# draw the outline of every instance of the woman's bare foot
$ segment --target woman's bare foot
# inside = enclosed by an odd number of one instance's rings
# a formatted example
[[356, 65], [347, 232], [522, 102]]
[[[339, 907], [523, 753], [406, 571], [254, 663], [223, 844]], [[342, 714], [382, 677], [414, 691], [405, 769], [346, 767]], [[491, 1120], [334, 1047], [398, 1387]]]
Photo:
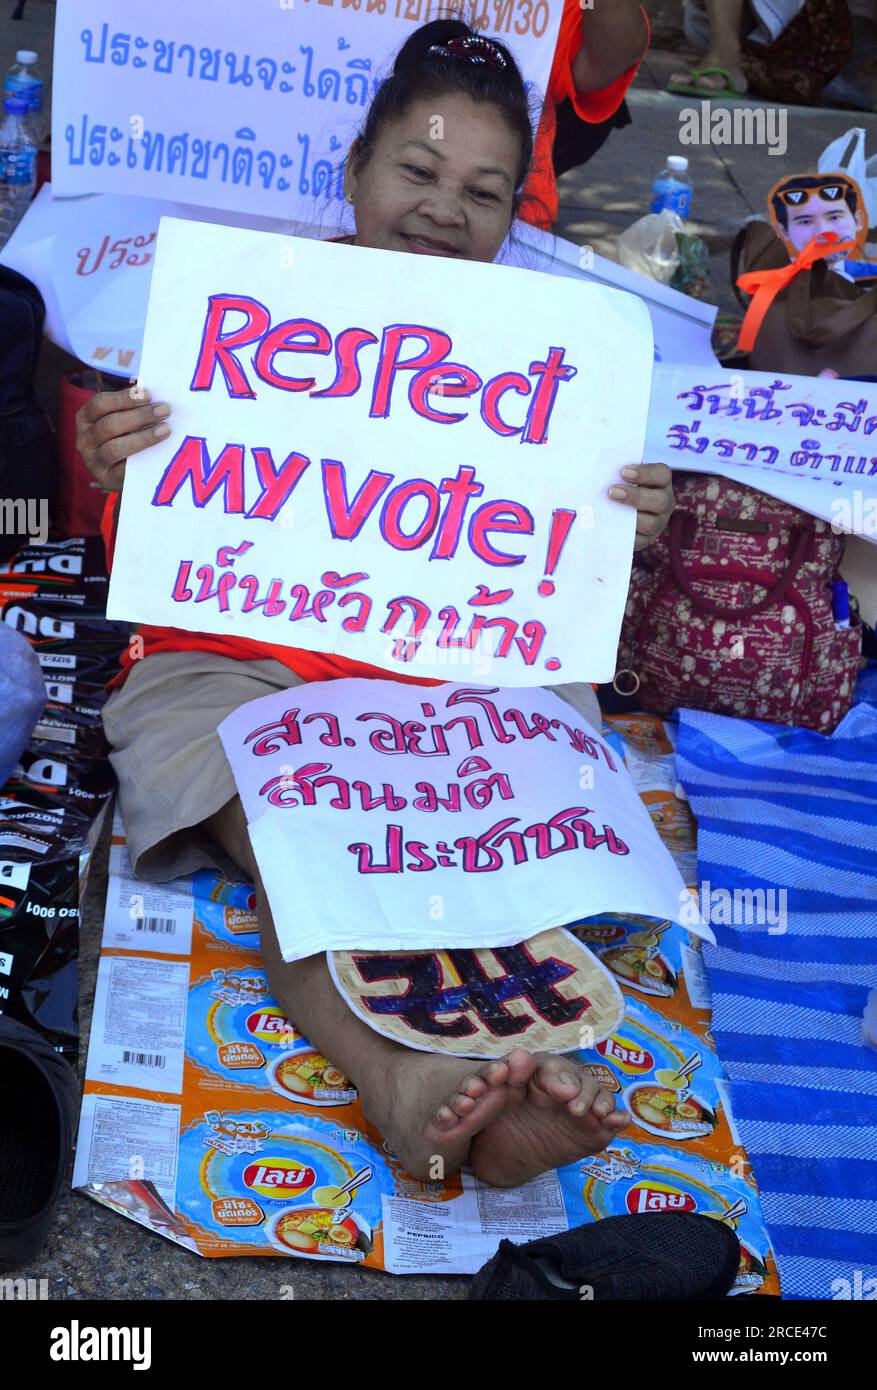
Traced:
[[537, 1053], [532, 1059], [535, 1066], [522, 1099], [502, 1107], [491, 1121], [479, 1129], [471, 1143], [469, 1161], [475, 1175], [485, 1182], [502, 1187], [517, 1186], [546, 1171], [575, 1161], [583, 1156], [600, 1152], [631, 1122], [626, 1110], [616, 1110], [613, 1095], [598, 1086], [595, 1080], [577, 1064], [563, 1057]]
[[356, 1085], [367, 1119], [379, 1129], [412, 1177], [437, 1178], [448, 1176], [468, 1160], [483, 1179], [504, 1186], [522, 1182], [539, 1172], [600, 1149], [623, 1125], [603, 1117], [612, 1107], [611, 1097], [601, 1098], [589, 1078], [572, 1062], [515, 1048], [502, 1060], [480, 1062], [415, 1051], [383, 1037], [356, 1017], [334, 984], [324, 955], [314, 955], [291, 965], [283, 961], [267, 898], [250, 845], [246, 817], [238, 796], [205, 822], [205, 828], [255, 883], [262, 953], [274, 994], [287, 1016]]
[[507, 1110], [524, 1102], [528, 1084], [539, 1066], [536, 1057], [521, 1049], [515, 1049], [504, 1059], [482, 1063], [399, 1048], [370, 1083], [364, 1077], [359, 1081], [361, 1101], [368, 1119], [378, 1127], [408, 1173], [419, 1178], [441, 1178], [449, 1175], [467, 1161], [473, 1137]]

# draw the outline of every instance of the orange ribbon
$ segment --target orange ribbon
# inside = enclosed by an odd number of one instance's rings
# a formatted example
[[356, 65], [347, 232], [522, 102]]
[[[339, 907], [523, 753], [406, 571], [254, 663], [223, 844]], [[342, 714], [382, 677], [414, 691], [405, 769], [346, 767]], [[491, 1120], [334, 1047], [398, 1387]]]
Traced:
[[737, 351], [751, 352], [768, 310], [776, 297], [801, 271], [808, 270], [818, 261], [829, 255], [858, 252], [860, 248], [855, 240], [841, 242], [836, 233], [828, 232], [815, 236], [793, 261], [781, 268], [752, 271], [739, 276], [735, 284], [745, 292], [753, 296], [744, 319], [737, 342]]

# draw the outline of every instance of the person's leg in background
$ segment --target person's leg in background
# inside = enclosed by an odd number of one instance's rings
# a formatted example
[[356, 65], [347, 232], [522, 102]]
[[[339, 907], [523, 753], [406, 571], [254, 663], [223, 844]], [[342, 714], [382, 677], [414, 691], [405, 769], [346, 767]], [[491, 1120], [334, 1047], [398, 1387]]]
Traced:
[[[692, 71], [673, 74], [669, 86], [689, 84], [703, 90], [706, 96], [714, 92], [727, 91], [727, 82], [721, 72], [707, 72], [706, 69], [717, 68], [730, 75], [732, 92], [742, 95], [747, 91], [747, 82], [743, 71], [741, 46], [744, 0], [704, 0], [709, 26], [709, 46], [707, 52]], [[694, 72], [703, 74], [695, 78]]]

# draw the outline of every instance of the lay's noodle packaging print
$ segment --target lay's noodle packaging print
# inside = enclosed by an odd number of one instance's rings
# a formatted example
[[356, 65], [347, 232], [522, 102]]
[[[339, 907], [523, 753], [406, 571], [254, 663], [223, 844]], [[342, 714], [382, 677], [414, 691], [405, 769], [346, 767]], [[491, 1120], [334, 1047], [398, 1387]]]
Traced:
[[[595, 1044], [583, 1028], [576, 1058], [631, 1116], [631, 1123], [608, 1150], [547, 1174], [523, 1189], [488, 1189], [469, 1173], [413, 1179], [363, 1115], [354, 1085], [298, 1029], [273, 996], [261, 957], [253, 888], [205, 873], [153, 888], [131, 877], [121, 820], [117, 821], [74, 1182], [85, 1193], [206, 1257], [264, 1255], [335, 1261], [401, 1273], [472, 1273], [490, 1258], [502, 1238], [520, 1241], [612, 1215], [664, 1210], [699, 1211], [734, 1227], [744, 1250], [735, 1292], [778, 1292], [778, 1282], [752, 1173], [728, 1108], [728, 1090], [710, 1031], [709, 995], [698, 939], [677, 923], [608, 913], [570, 925], [569, 931], [596, 954], [622, 994], [623, 1014], [611, 1033]], [[624, 718], [616, 723], [646, 757], [642, 779], [670, 784], [673, 744], [661, 720]], [[154, 931], [132, 931], [132, 903]]]
[[316, 1116], [281, 1114], [271, 1110], [206, 1111], [183, 1128], [180, 1138], [181, 1167], [184, 1177], [177, 1194], [178, 1210], [198, 1238], [216, 1246], [215, 1254], [261, 1253], [373, 1263], [375, 1235], [381, 1221], [381, 1193], [392, 1184], [388, 1163], [379, 1146], [357, 1129], [343, 1129], [335, 1121]]
[[716, 1161], [697, 1161], [678, 1151], [668, 1152], [665, 1147], [630, 1140], [625, 1133], [603, 1153], [583, 1160], [562, 1170], [563, 1196], [571, 1223], [578, 1224], [605, 1217], [653, 1212], [687, 1212], [701, 1214], [726, 1223], [736, 1232], [741, 1243], [741, 1265], [732, 1294], [777, 1291], [776, 1270], [756, 1191], [745, 1164], [732, 1166]]

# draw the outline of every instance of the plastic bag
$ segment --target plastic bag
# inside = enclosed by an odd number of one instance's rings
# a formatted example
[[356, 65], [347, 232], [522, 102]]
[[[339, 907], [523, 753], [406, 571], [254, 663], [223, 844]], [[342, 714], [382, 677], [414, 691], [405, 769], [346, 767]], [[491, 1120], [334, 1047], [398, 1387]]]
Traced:
[[5, 966], [0, 987], [0, 1012], [34, 1028], [76, 1065], [78, 1046], [77, 997], [78, 993], [77, 964], [79, 936], [79, 861], [72, 857], [54, 858], [47, 863], [0, 859], [0, 956]]
[[702, 238], [678, 232], [677, 240], [680, 262], [670, 281], [671, 288], [705, 302], [716, 303], [716, 295], [711, 276], [709, 250]]
[[684, 224], [677, 214], [664, 208], [659, 214], [648, 213], [619, 235], [617, 245], [619, 263], [628, 269], [664, 284], [669, 283], [680, 263], [677, 241], [677, 233], [684, 233]]
[[858, 183], [862, 191], [870, 228], [877, 228], [877, 155], [866, 158], [866, 130], [860, 127], [850, 129], [829, 144], [822, 153], [817, 164], [817, 173], [845, 172]]
[[22, 546], [6, 563], [0, 564], [0, 603], [13, 598], [38, 597], [41, 601], [100, 615], [105, 614], [109, 583], [106, 571], [103, 540], [99, 538], [87, 537]]
[[[80, 908], [91, 856], [115, 781], [100, 720], [107, 679], [117, 670], [119, 654], [128, 640], [128, 626], [102, 617], [108, 583], [100, 541], [72, 539], [40, 545], [28, 543], [0, 567], [0, 764], [14, 753], [12, 769], [0, 768], [0, 848], [0, 1013], [37, 1029], [75, 1065], [78, 1045], [77, 970]], [[27, 728], [20, 727], [18, 704], [33, 691]]]

